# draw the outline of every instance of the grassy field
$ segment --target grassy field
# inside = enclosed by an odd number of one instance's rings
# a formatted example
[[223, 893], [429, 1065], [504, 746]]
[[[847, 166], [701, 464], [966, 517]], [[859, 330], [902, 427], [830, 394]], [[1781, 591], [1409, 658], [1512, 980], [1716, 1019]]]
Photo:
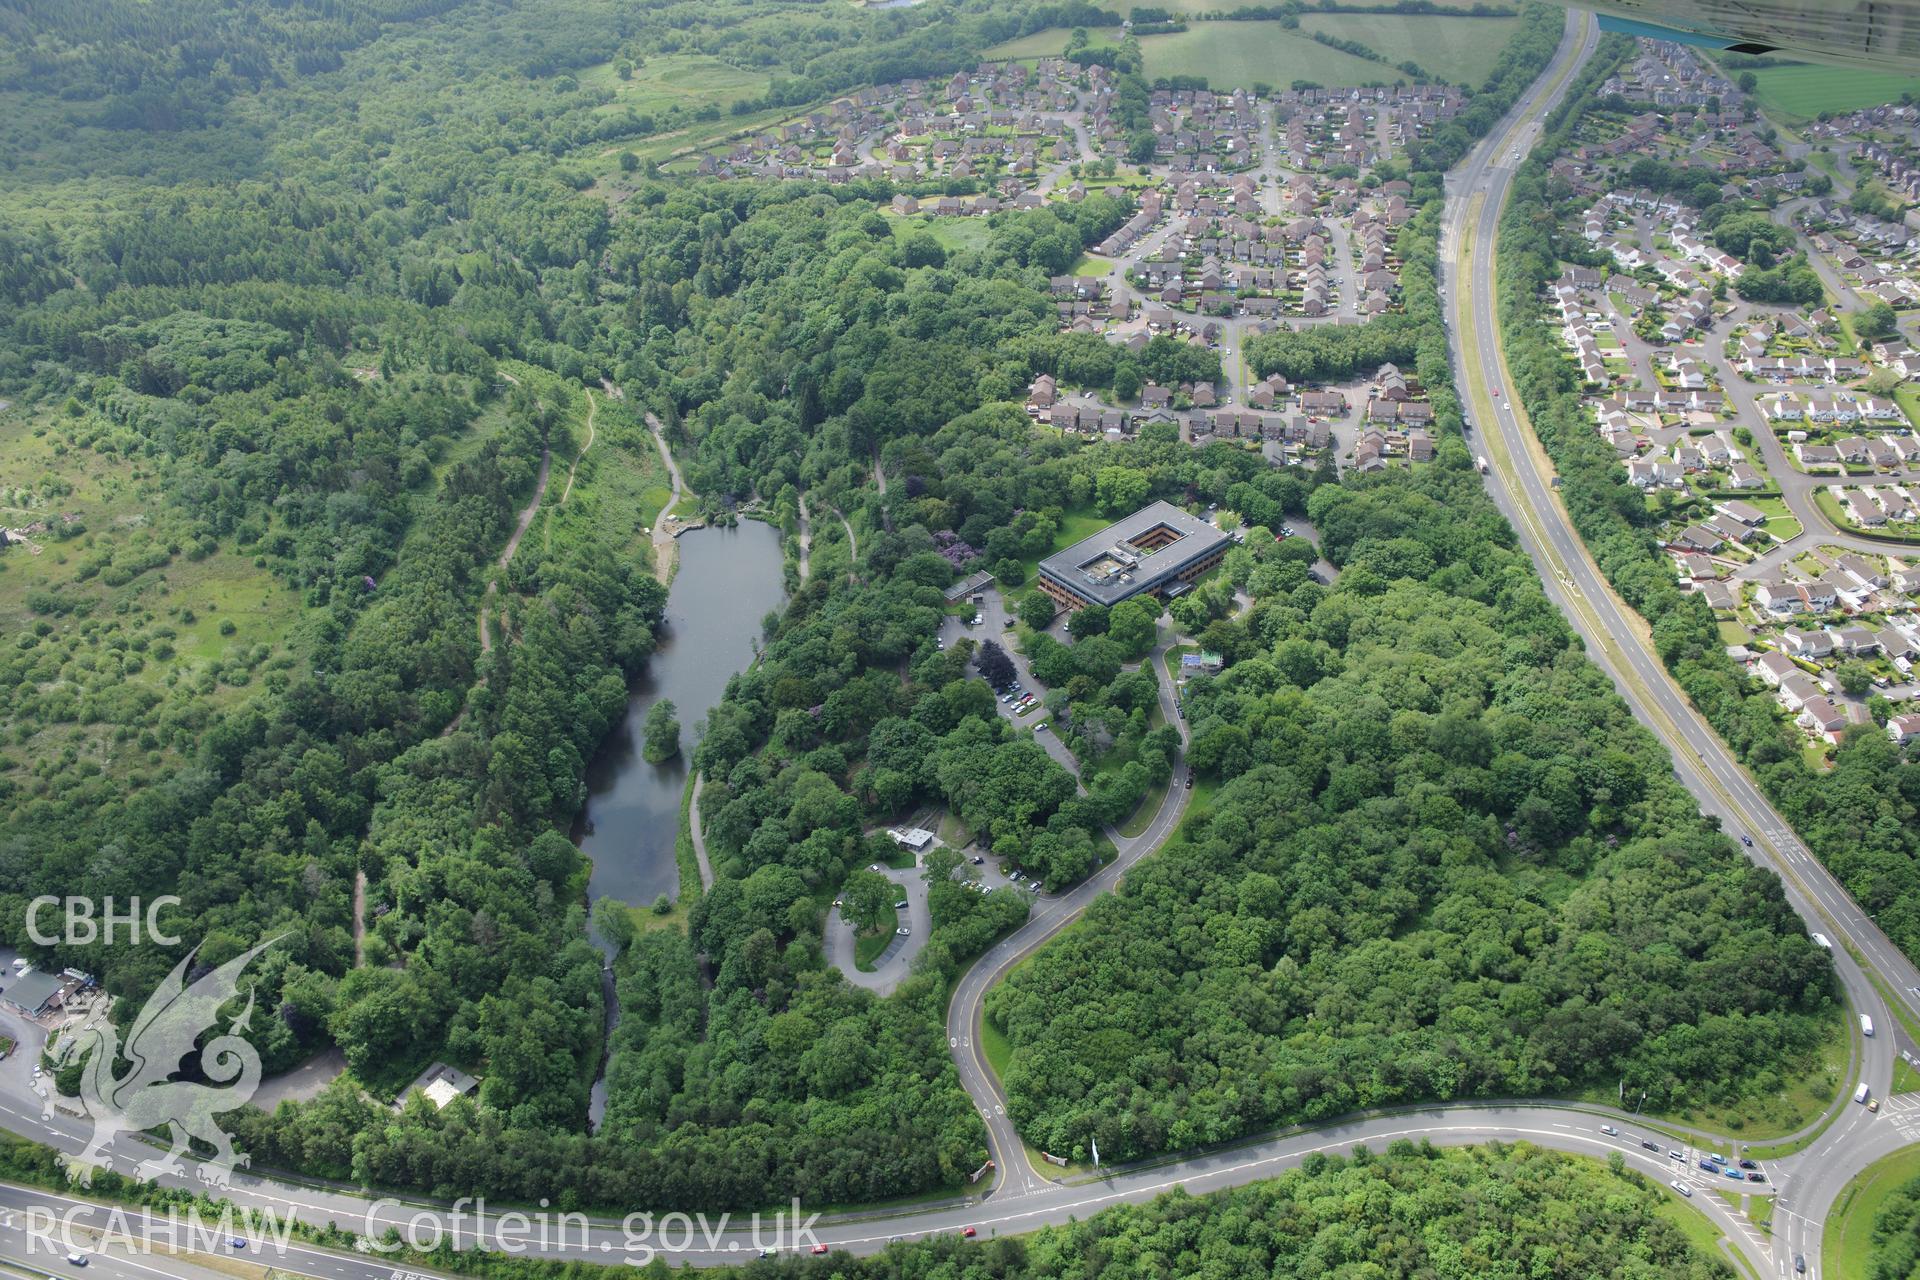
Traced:
[[1833, 1276], [1860, 1277], [1868, 1275], [1868, 1261], [1871, 1252], [1873, 1220], [1891, 1194], [1920, 1175], [1920, 1148], [1910, 1148], [1871, 1165], [1843, 1191], [1829, 1215], [1823, 1248], [1825, 1273]]
[[[1047, 28], [1017, 39], [1004, 42], [984, 50], [982, 55], [984, 59], [1013, 61], [1058, 56], [1063, 53], [1070, 34], [1067, 28]], [[1089, 28], [1089, 46], [1093, 48], [1115, 47], [1119, 43], [1117, 29], [1113, 28]]]
[[614, 92], [616, 99], [600, 109], [604, 113], [617, 113], [631, 109], [638, 113], [658, 112], [674, 105], [698, 107], [710, 102], [724, 107], [743, 99], [763, 97], [771, 83], [768, 74], [743, 70], [704, 54], [670, 54], [651, 57], [625, 81], [618, 78], [613, 61], [583, 69], [577, 77], [582, 87]]
[[[57, 664], [40, 677], [45, 686], [120, 702], [124, 690], [169, 701], [191, 696], [218, 706], [249, 696], [261, 676], [288, 661], [281, 642], [301, 610], [301, 597], [228, 542], [195, 559], [184, 527], [155, 527], [150, 517], [163, 503], [152, 476], [114, 447], [116, 432], [90, 416], [73, 418], [15, 412], [0, 415], [0, 523], [20, 529], [41, 522], [85, 531], [64, 539], [50, 532], [0, 552], [0, 633], [17, 638], [43, 632], [32, 649]], [[10, 712], [0, 712], [4, 764], [26, 765], [71, 751], [112, 777], [166, 762], [170, 752], [135, 743], [120, 723], [71, 721], [15, 725]], [[33, 611], [28, 597], [48, 592], [80, 606], [65, 615]]]
[[1763, 109], [1793, 119], [1811, 119], [1823, 112], [1842, 112], [1893, 102], [1906, 92], [1920, 94], [1920, 79], [1896, 73], [1853, 67], [1842, 70], [1827, 66], [1796, 65], [1761, 69], [1754, 72], [1758, 82], [1756, 96]]
[[[1198, 21], [1185, 32], [1141, 38], [1147, 76], [1204, 76], [1216, 91], [1250, 86], [1259, 81], [1282, 88], [1299, 79], [1329, 86], [1358, 85], [1406, 78], [1396, 67], [1363, 59], [1317, 43], [1310, 34], [1320, 33], [1365, 44], [1394, 63], [1412, 60], [1434, 75], [1471, 86], [1483, 82], [1516, 28], [1517, 19], [1452, 17], [1447, 15], [1307, 14], [1296, 31], [1273, 21]], [[1026, 59], [1061, 54], [1069, 34], [1065, 29], [1051, 28], [988, 49], [984, 56], [994, 59]], [[1192, 0], [1187, 12], [1203, 12], [1227, 6]], [[1111, 32], [1090, 32], [1095, 47], [1113, 42]]]
[[[1463, 85], [1478, 86], [1491, 74], [1495, 62], [1518, 28], [1518, 18], [1468, 18], [1437, 15], [1329, 14], [1302, 14], [1300, 30], [1359, 42], [1397, 64], [1411, 60], [1432, 74]], [[1376, 66], [1373, 78], [1397, 78], [1399, 73]]]
[[1390, 68], [1319, 44], [1296, 30], [1290, 30], [1273, 21], [1196, 23], [1184, 33], [1144, 37], [1140, 42], [1148, 78], [1168, 76], [1204, 76], [1214, 90], [1227, 90], [1263, 82], [1282, 88], [1299, 79], [1329, 86], [1357, 85], [1375, 81], [1391, 81], [1402, 74]]
[[883, 209], [883, 215], [890, 219], [895, 239], [904, 239], [923, 231], [929, 233], [942, 247], [950, 252], [984, 247], [989, 239], [991, 229], [987, 221], [981, 218], [940, 218], [920, 215], [902, 216]]

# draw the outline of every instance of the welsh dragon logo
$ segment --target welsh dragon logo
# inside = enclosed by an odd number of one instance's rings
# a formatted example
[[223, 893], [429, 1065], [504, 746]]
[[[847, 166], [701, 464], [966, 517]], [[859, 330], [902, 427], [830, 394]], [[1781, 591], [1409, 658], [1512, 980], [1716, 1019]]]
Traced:
[[[257, 1049], [240, 1034], [249, 1030], [254, 995], [224, 1033], [210, 1038], [200, 1050], [200, 1071], [215, 1084], [173, 1078], [202, 1035], [215, 1025], [222, 1007], [237, 996], [239, 975], [276, 937], [223, 964], [188, 985], [184, 978], [199, 948], [184, 957], [150, 997], [128, 1031], [124, 1047], [111, 1024], [97, 1022], [62, 1042], [55, 1059], [63, 1065], [77, 1055], [86, 1055], [78, 1099], [53, 1091], [42, 1110], [50, 1116], [56, 1103], [87, 1116], [93, 1123], [92, 1137], [83, 1151], [65, 1160], [70, 1181], [89, 1186], [95, 1171], [112, 1167], [107, 1151], [119, 1134], [169, 1129], [172, 1147], [164, 1156], [137, 1164], [134, 1176], [145, 1181], [180, 1172], [192, 1138], [214, 1148], [215, 1156], [197, 1165], [197, 1178], [210, 1186], [228, 1186], [235, 1165], [245, 1166], [251, 1158], [237, 1152], [214, 1118], [248, 1103], [261, 1081], [261, 1062]], [[121, 1061], [131, 1064], [122, 1076], [114, 1073]]]

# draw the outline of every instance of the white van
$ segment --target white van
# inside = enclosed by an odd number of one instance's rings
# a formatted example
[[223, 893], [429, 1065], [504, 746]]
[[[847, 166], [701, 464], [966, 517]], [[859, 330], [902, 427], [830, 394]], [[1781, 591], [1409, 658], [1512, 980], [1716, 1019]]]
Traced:
[[1830, 941], [1824, 934], [1817, 932], [1810, 933], [1811, 940], [1818, 946], [1824, 949], [1832, 950], [1832, 946]]
[[1869, 1096], [1869, 1086], [1864, 1082], [1858, 1085], [1854, 1096], [1854, 1100], [1858, 1105], [1866, 1102]]
[[1874, 1028], [1870, 1016], [1862, 1014], [1859, 1019], [1860, 1023], [1861, 1031], [1864, 1037], [1871, 1038], [1874, 1034]]

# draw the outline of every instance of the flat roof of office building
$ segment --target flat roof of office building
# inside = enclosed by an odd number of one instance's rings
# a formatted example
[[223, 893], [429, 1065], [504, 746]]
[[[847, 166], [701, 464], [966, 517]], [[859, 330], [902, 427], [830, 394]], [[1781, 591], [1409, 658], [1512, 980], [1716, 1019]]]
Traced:
[[[1157, 590], [1186, 569], [1231, 541], [1229, 534], [1165, 501], [1156, 501], [1082, 541], [1041, 560], [1039, 572], [1087, 600], [1111, 606], [1148, 590]], [[1141, 550], [1135, 543], [1152, 537], [1161, 529], [1173, 534], [1174, 540], [1153, 550]]]

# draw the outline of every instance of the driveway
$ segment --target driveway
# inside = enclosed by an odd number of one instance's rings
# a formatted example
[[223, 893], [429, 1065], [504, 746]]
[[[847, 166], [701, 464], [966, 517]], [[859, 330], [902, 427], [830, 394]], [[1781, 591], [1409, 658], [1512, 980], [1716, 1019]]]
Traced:
[[337, 1046], [314, 1055], [293, 1068], [262, 1080], [249, 1105], [271, 1114], [282, 1100], [302, 1102], [318, 1096], [339, 1076], [345, 1073], [347, 1066], [344, 1054]]
[[905, 937], [896, 934], [869, 972], [858, 969], [855, 962], [856, 926], [843, 919], [837, 906], [829, 909], [825, 939], [828, 958], [853, 985], [887, 996], [909, 977], [912, 962], [924, 946], [931, 927], [926, 873], [918, 858], [915, 866], [902, 869], [881, 867], [881, 873], [899, 887], [908, 905], [902, 921], [911, 932]]
[[[960, 618], [949, 616], [943, 619], [938, 637], [950, 646], [962, 638], [971, 638], [977, 643], [990, 639], [999, 644], [1011, 659], [1019, 682], [1038, 697], [1045, 698], [1045, 686], [1035, 679], [1025, 656], [1014, 649], [1012, 628], [1007, 625], [1011, 617], [1002, 591], [992, 585], [984, 591], [984, 602], [975, 608], [982, 620], [978, 626], [967, 626]], [[1032, 734], [1049, 755], [1078, 780], [1081, 765], [1050, 727]], [[1023, 716], [1015, 714], [1010, 704], [1001, 701], [995, 694], [998, 715], [1017, 728], [1034, 730], [1037, 725], [1050, 722], [1051, 714], [1043, 708]], [[1062, 613], [1048, 629], [1054, 635], [1064, 634], [1065, 617]]]

